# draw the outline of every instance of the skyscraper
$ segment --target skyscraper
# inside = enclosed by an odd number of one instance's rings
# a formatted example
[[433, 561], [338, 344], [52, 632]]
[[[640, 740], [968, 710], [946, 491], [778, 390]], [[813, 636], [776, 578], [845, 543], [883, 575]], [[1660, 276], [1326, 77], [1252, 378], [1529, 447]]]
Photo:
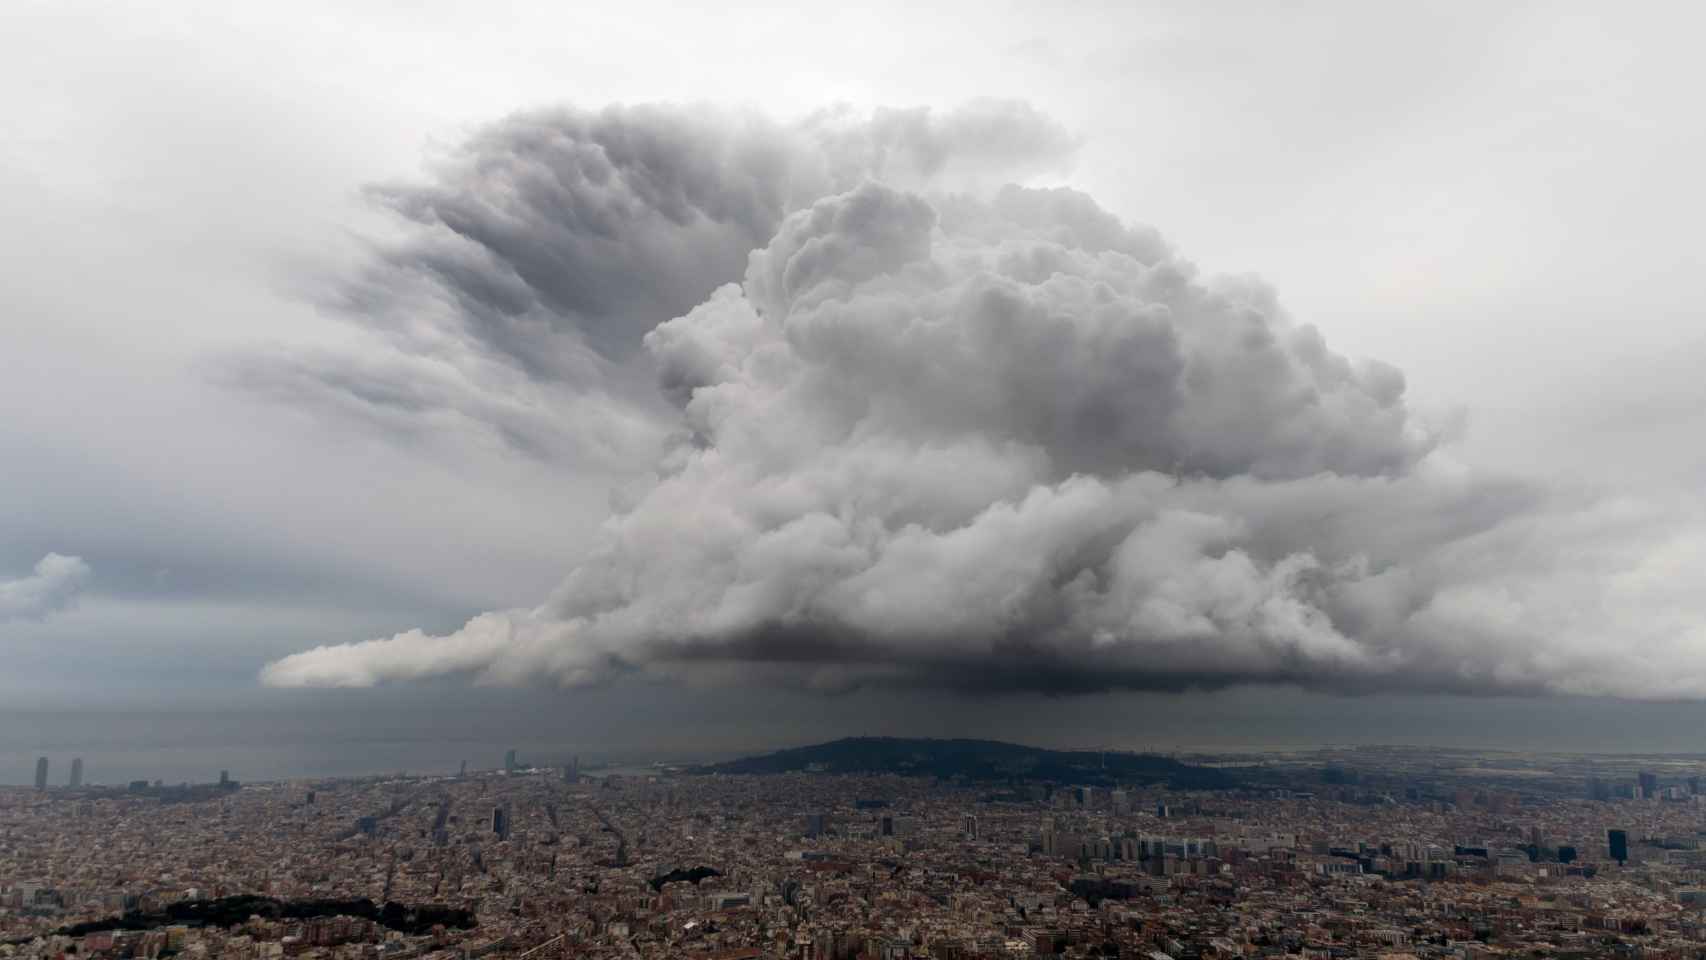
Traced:
[[72, 760], [68, 784], [72, 788], [78, 788], [82, 786], [83, 778], [83, 762], [82, 758], [78, 757]]
[[1640, 799], [1654, 799], [1657, 794], [1657, 777], [1654, 773], [1642, 771], [1638, 775], [1638, 781], [1640, 789]]
[[492, 818], [493, 833], [501, 840], [508, 840], [510, 833], [510, 823], [509, 812], [505, 804], [494, 807]]
[[515, 749], [511, 748], [505, 753], [505, 767], [506, 773], [514, 773], [517, 768], [517, 753]]
[[35, 783], [35, 787], [38, 791], [46, 789], [49, 769], [49, 761], [46, 755], [38, 758], [36, 766]]
[[1627, 835], [1626, 830], [1616, 829], [1609, 829], [1607, 833], [1607, 839], [1608, 851], [1610, 858], [1617, 860], [1620, 864], [1625, 862], [1628, 858]]

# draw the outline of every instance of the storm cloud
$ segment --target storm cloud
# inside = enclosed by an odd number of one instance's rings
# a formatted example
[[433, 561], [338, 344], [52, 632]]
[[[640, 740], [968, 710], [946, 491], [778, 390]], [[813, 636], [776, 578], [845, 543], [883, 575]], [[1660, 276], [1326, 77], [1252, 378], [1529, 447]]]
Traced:
[[[1323, 689], [1602, 694], [1638, 698], [1706, 696], [1706, 619], [1684, 573], [1706, 557], [1705, 527], [1683, 507], [1626, 501], [1475, 471], [1456, 460], [1443, 431], [1412, 408], [1398, 368], [1341, 356], [1257, 279], [1204, 276], [1151, 229], [1125, 225], [1078, 191], [988, 185], [990, 171], [1036, 166], [1068, 138], [1014, 136], [1005, 124], [1053, 130], [1024, 111], [984, 109], [938, 121], [912, 112], [852, 123], [833, 113], [790, 127], [651, 111], [529, 117], [499, 129], [497, 160], [477, 141], [456, 190], [398, 194], [396, 203], [429, 234], [383, 267], [434, 287], [461, 345], [547, 384], [605, 364], [647, 374], [662, 439], [653, 472], [603, 525], [596, 545], [538, 608], [482, 613], [459, 630], [318, 647], [266, 665], [261, 679], [274, 686], [359, 686], [457, 673], [488, 683], [596, 684], [633, 671], [683, 678], [767, 678], [831, 690], [869, 683], [1063, 692], [1285, 682]], [[1047, 147], [1003, 156], [1001, 145], [1039, 143]], [[959, 162], [965, 180], [941, 180]]]
[[916, 188], [974, 187], [1066, 168], [1077, 143], [1060, 125], [1021, 102], [979, 101], [949, 111], [835, 108], [783, 125], [760, 114], [707, 106], [650, 105], [588, 111], [565, 107], [518, 114], [485, 128], [439, 158], [428, 181], [374, 185], [368, 197], [395, 217], [401, 234], [371, 243], [361, 268], [326, 279], [312, 295], [329, 314], [350, 319], [379, 341], [358, 357], [309, 349], [251, 351], [223, 358], [215, 378], [293, 406], [316, 409], [410, 442], [435, 435], [465, 435], [523, 456], [614, 467], [652, 459], [670, 426], [668, 409], [659, 404], [640, 341], [657, 323], [689, 311], [721, 284], [742, 278], [749, 252], [766, 244], [788, 214], [872, 178]]
[[0, 578], [0, 622], [15, 620], [39, 620], [74, 606], [92, 572], [90, 566], [80, 557], [49, 553], [36, 563], [31, 574], [13, 579]]

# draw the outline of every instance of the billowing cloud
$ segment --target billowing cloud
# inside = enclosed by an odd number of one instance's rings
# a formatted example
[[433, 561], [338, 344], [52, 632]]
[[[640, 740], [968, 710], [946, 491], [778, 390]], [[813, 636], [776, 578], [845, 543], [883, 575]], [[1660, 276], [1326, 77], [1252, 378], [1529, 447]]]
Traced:
[[1706, 558], [1706, 526], [1674, 508], [1575, 496], [1466, 469], [1406, 401], [1405, 377], [1390, 365], [1345, 359], [1255, 280], [1203, 277], [1150, 230], [1125, 226], [1077, 192], [1006, 187], [977, 199], [866, 180], [791, 211], [745, 262], [744, 276], [645, 333], [639, 345], [675, 410], [674, 437], [649, 486], [604, 524], [598, 545], [539, 608], [485, 613], [455, 632], [319, 647], [267, 665], [267, 684], [358, 686], [452, 673], [491, 683], [595, 683], [627, 672], [779, 678], [832, 688], [867, 682], [1075, 691], [1279, 681], [1322, 688], [1585, 693], [1637, 697], [1706, 696], [1706, 611], [1684, 573]]
[[1062, 127], [1025, 104], [982, 100], [950, 111], [830, 109], [784, 125], [757, 114], [701, 105], [616, 107], [595, 111], [562, 108], [519, 114], [486, 128], [440, 159], [430, 180], [375, 186], [369, 195], [401, 222], [401, 236], [374, 245], [364, 266], [315, 294], [325, 309], [359, 323], [375, 339], [364, 355], [277, 349], [226, 358], [216, 378], [288, 404], [331, 413], [402, 438], [469, 434], [523, 455], [611, 466], [646, 464], [658, 452], [672, 415], [656, 396], [640, 341], [656, 324], [688, 311], [722, 284], [742, 278], [749, 252], [766, 244], [788, 214], [872, 178], [915, 188], [968, 187], [1065, 169], [1077, 143]]
[[[539, 376], [581, 376], [586, 352], [617, 359], [633, 351], [650, 328], [693, 307], [718, 285], [742, 277], [748, 252], [765, 244], [788, 213], [870, 178], [915, 186], [1017, 176], [1060, 165], [1074, 144], [1059, 126], [1022, 104], [986, 102], [952, 111], [827, 111], [790, 125], [710, 107], [647, 106], [588, 112], [564, 108], [516, 116], [483, 131], [440, 165], [436, 182], [375, 187], [373, 196], [420, 229], [387, 250], [369, 273], [341, 292], [353, 314], [370, 318], [395, 335], [418, 341], [463, 341]], [[414, 296], [437, 302], [449, 311], [395, 317], [396, 308], [414, 304]]]
[[91, 574], [91, 567], [79, 557], [49, 553], [36, 563], [30, 575], [13, 579], [0, 579], [0, 622], [15, 620], [39, 620], [73, 606]]

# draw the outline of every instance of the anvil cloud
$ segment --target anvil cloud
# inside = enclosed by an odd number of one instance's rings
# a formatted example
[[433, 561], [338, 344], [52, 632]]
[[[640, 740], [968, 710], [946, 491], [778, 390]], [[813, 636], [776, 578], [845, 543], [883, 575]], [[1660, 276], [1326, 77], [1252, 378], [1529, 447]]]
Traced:
[[391, 390], [327, 357], [252, 360], [274, 386], [376, 406], [452, 407], [536, 452], [611, 424], [628, 439], [604, 446], [609, 457], [652, 455], [649, 478], [626, 491], [586, 556], [539, 607], [483, 613], [447, 636], [419, 632], [307, 650], [266, 665], [261, 679], [274, 686], [361, 686], [457, 673], [488, 683], [598, 683], [632, 671], [683, 677], [762, 677], [836, 690], [863, 683], [1075, 691], [1284, 682], [1325, 689], [1600, 694], [1634, 697], [1706, 696], [1706, 619], [1684, 576], [1706, 553], [1699, 520], [1675, 509], [1580, 494], [1535, 481], [1486, 475], [1457, 461], [1442, 431], [1410, 407], [1398, 368], [1341, 356], [1258, 280], [1204, 276], [1151, 229], [1127, 226], [1080, 192], [1003, 185], [1057, 161], [1071, 139], [1023, 107], [986, 104], [957, 114], [824, 115], [795, 125], [665, 110], [528, 116], [489, 130], [440, 186], [383, 191], [421, 231], [346, 290], [345, 306], [396, 339], [408, 359], [460, 372], [456, 390]]

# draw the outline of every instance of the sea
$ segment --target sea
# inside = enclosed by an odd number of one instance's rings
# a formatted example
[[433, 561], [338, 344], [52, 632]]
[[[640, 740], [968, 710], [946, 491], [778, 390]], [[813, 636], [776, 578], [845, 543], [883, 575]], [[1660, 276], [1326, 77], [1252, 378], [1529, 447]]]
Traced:
[[217, 781], [222, 771], [241, 781], [457, 772], [500, 768], [509, 749], [523, 765], [560, 766], [577, 757], [584, 770], [706, 762], [854, 735], [977, 737], [1059, 748], [1140, 750], [1161, 753], [1283, 751], [1328, 746], [1401, 745], [1544, 752], [1706, 754], [1706, 703], [1643, 703], [1575, 698], [1492, 698], [1397, 695], [1339, 696], [1286, 688], [1062, 696], [876, 690], [829, 695], [800, 691], [627, 685], [588, 691], [400, 688], [362, 691], [242, 691], [239, 696], [185, 695], [168, 702], [17, 707], [0, 704], [0, 785], [30, 785], [38, 757], [49, 757], [49, 782], [65, 784], [73, 758], [83, 758], [85, 782], [118, 785], [137, 780], [189, 783]]

